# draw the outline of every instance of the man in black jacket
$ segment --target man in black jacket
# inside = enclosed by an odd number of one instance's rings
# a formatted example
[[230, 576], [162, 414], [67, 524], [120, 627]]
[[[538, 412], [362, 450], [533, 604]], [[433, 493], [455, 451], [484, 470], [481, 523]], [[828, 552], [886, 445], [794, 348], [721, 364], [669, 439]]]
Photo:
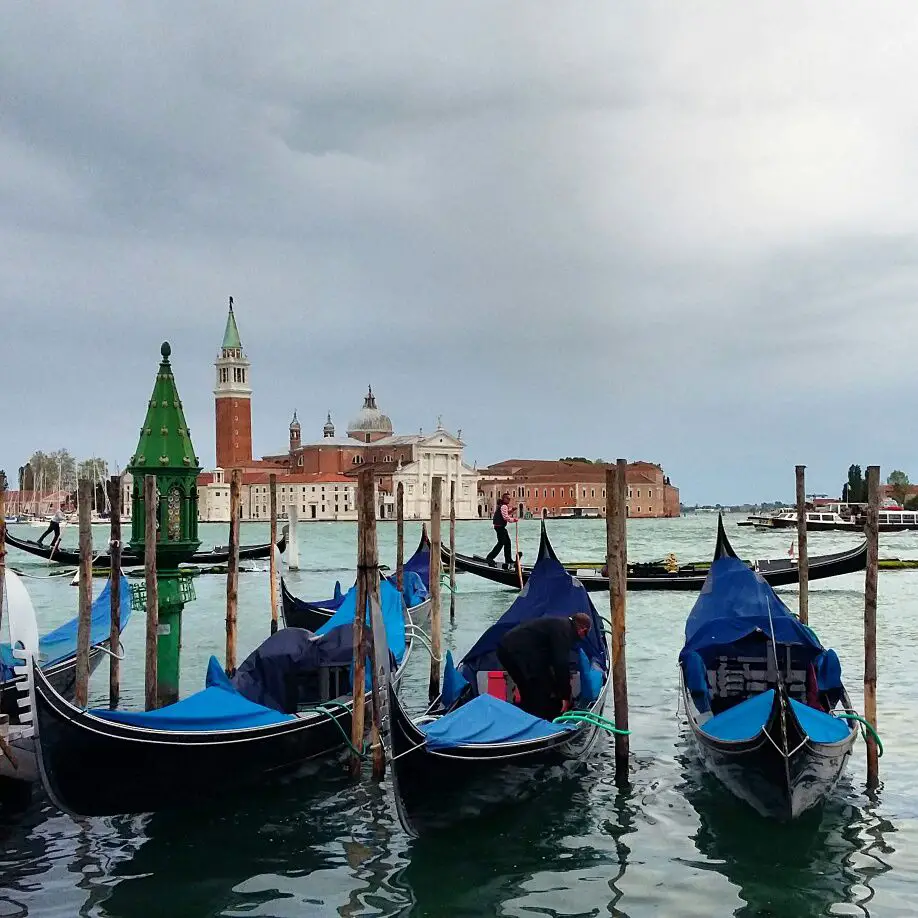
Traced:
[[570, 707], [571, 697], [570, 658], [575, 645], [584, 639], [591, 629], [591, 619], [586, 613], [578, 613], [569, 618], [547, 616], [521, 623], [505, 634], [498, 644], [497, 653], [498, 660], [516, 684], [520, 693], [520, 707], [529, 713], [551, 721]]

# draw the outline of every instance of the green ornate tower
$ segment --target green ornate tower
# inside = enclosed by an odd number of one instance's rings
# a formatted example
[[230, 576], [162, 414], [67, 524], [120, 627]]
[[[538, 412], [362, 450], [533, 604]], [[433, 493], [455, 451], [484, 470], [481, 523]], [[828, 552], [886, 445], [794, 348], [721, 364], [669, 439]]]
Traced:
[[157, 574], [159, 602], [159, 630], [157, 646], [158, 706], [178, 701], [181, 636], [181, 614], [185, 603], [194, 597], [190, 579], [179, 572], [179, 563], [190, 561], [199, 546], [197, 477], [201, 470], [193, 448], [169, 360], [171, 349], [166, 341], [161, 348], [162, 359], [138, 444], [128, 469], [133, 477], [133, 502], [131, 548], [142, 555], [145, 549], [145, 529], [148, 509], [145, 505], [143, 481], [146, 474], [156, 475], [158, 504], [155, 508], [157, 536]]

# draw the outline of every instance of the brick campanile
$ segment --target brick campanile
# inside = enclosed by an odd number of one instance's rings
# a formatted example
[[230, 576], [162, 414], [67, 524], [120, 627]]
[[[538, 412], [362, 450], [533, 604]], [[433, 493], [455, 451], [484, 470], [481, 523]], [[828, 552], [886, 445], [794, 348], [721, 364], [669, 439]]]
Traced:
[[252, 462], [251, 401], [252, 392], [249, 376], [250, 364], [243, 351], [233, 309], [233, 298], [230, 297], [226, 327], [220, 354], [215, 362], [216, 373], [215, 402], [216, 428], [216, 466], [227, 470], [248, 465]]

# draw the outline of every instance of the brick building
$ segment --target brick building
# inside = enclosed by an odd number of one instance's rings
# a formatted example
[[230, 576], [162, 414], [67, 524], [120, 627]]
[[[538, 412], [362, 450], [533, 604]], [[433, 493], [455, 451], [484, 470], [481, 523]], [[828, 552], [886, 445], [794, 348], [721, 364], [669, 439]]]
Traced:
[[[491, 517], [501, 493], [510, 492], [517, 514], [547, 517], [576, 516], [604, 517], [606, 504], [605, 473], [609, 465], [585, 462], [512, 459], [479, 470], [479, 517]], [[626, 478], [628, 487], [627, 510], [629, 516], [636, 518], [655, 518], [680, 516], [679, 490], [668, 479], [659, 465], [642, 461], [628, 463]]]

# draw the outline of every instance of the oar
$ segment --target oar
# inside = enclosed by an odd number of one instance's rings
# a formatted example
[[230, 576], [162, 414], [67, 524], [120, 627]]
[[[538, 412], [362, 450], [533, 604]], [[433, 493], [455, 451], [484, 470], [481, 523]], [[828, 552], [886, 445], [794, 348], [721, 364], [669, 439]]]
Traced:
[[520, 558], [519, 543], [518, 519], [515, 524], [516, 555], [516, 565], [520, 590], [523, 590], [523, 578]]

